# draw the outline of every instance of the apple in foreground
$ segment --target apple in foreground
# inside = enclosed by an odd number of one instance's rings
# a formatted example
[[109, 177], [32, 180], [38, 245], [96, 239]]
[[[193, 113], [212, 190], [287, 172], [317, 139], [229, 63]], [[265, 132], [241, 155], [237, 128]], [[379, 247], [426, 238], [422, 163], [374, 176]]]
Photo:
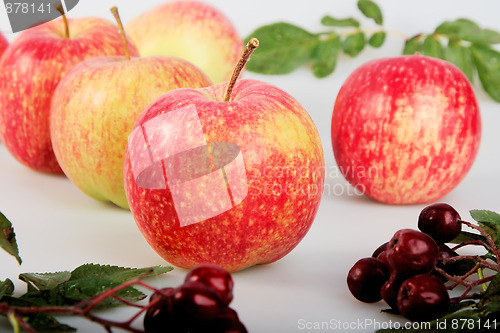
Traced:
[[423, 203], [437, 200], [447, 194], [459, 184], [472, 166], [479, 148], [481, 133], [481, 122], [479, 109], [473, 89], [465, 75], [454, 65], [439, 59], [416, 55], [372, 60], [357, 69], [347, 78], [339, 92], [334, 106], [331, 127], [333, 151], [339, 168], [349, 183], [368, 196], [381, 202], [392, 204], [404, 204]]
[[8, 41], [2, 33], [0, 31], [0, 57], [1, 59], [2, 55], [6, 49], [9, 43], [8, 42]]
[[140, 230], [154, 250], [168, 262], [179, 267], [189, 268], [202, 263], [215, 264], [229, 271], [237, 271], [254, 265], [274, 262], [289, 253], [307, 233], [316, 214], [322, 194], [324, 178], [324, 158], [319, 135], [309, 115], [294, 98], [277, 87], [255, 80], [233, 81], [198, 89], [177, 89], [164, 94], [141, 113], [130, 134], [125, 156], [124, 171], [125, 190], [131, 211]]
[[215, 84], [229, 81], [233, 69], [244, 49], [244, 45], [231, 21], [217, 9], [208, 4], [195, 1], [169, 1], [141, 14], [132, 20], [126, 25], [125, 30], [137, 47], [141, 56], [158, 55], [176, 56], [185, 59], [199, 67], [211, 80]]
[[[124, 47], [116, 25], [106, 20], [98, 18], [67, 19], [63, 17], [24, 31], [13, 41], [0, 61], [0, 137], [11, 154], [19, 161], [34, 170], [51, 173], [62, 173], [53, 151], [50, 137], [49, 120], [50, 105], [53, 93], [61, 78], [76, 64], [90, 57], [110, 55], [125, 55]], [[138, 52], [134, 46], [130, 44], [130, 55], [138, 56]]]

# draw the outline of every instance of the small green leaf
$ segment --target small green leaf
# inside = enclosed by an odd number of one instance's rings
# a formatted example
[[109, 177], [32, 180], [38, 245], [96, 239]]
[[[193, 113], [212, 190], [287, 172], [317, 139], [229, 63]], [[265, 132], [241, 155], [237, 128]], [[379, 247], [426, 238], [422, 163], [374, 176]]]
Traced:
[[173, 269], [171, 266], [156, 266], [141, 268], [131, 268], [115, 266], [94, 264], [85, 264], [78, 267], [71, 272], [71, 279], [72, 281], [80, 279], [104, 279], [116, 282], [121, 283], [143, 276], [148, 276], [149, 277], [169, 272]]
[[385, 41], [386, 35], [387, 34], [383, 31], [379, 31], [379, 32], [374, 33], [369, 39], [368, 41], [369, 45], [375, 48], [381, 47]]
[[259, 39], [259, 47], [255, 50], [251, 59], [245, 67], [250, 71], [265, 74], [286, 74], [291, 72], [307, 62], [310, 61], [313, 54], [320, 42], [320, 35], [310, 33], [304, 29], [288, 23], [282, 22], [264, 26], [257, 29], [246, 38], [246, 42], [252, 37]]
[[422, 44], [421, 40], [422, 36], [421, 35], [417, 35], [407, 40], [406, 39], [404, 48], [402, 52], [403, 55], [412, 55], [423, 52], [422, 51]]
[[452, 63], [465, 73], [470, 82], [474, 82], [474, 64], [473, 60], [472, 55], [469, 48], [464, 46], [458, 41], [450, 40], [448, 45], [444, 51], [444, 59]]
[[19, 279], [27, 283], [29, 290], [49, 290], [54, 288], [58, 285], [69, 280], [71, 276], [71, 273], [67, 271], [61, 271], [63, 272], [47, 273], [23, 273], [19, 275]]
[[487, 289], [486, 290], [481, 301], [480, 300], [480, 304], [484, 304], [487, 300], [500, 295], [500, 275], [498, 272], [493, 279], [490, 282]]
[[13, 294], [14, 290], [14, 286], [13, 282], [9, 279], [7, 279], [3, 281], [0, 281], [0, 300], [5, 296], [10, 296]]
[[500, 102], [500, 53], [486, 46], [477, 44], [474, 44], [470, 47], [477, 70], [480, 81], [483, 88], [493, 100]]
[[496, 31], [489, 29], [482, 29], [480, 33], [477, 37], [475, 41], [476, 43], [480, 43], [481, 42], [487, 44], [496, 44], [500, 43], [500, 33]]
[[449, 243], [458, 244], [459, 244], [463, 242], [474, 241], [478, 240], [483, 242], [485, 241], [485, 237], [481, 235], [478, 234], [465, 231], [461, 231], [459, 235]]
[[41, 313], [43, 314], [36, 314], [27, 316], [27, 322], [31, 327], [37, 331], [42, 332], [54, 331], [55, 332], [76, 332], [77, 330], [76, 328], [60, 323], [56, 318], [51, 315]]
[[326, 39], [321, 42], [318, 46], [314, 55], [312, 66], [313, 73], [316, 77], [321, 78], [325, 77], [329, 75], [335, 70], [337, 62], [338, 53], [340, 49], [341, 45], [340, 38], [338, 35], [332, 34]]
[[325, 26], [346, 27], [354, 27], [358, 28], [360, 25], [359, 21], [354, 18], [348, 18], [338, 19], [328, 15], [325, 15], [321, 20], [321, 24], [325, 25]]
[[360, 53], [364, 48], [366, 44], [366, 41], [364, 32], [360, 31], [357, 32], [349, 35], [345, 38], [342, 46], [343, 50], [343, 52], [352, 57], [354, 57]]
[[440, 41], [433, 35], [429, 35], [425, 37], [422, 47], [423, 54], [430, 57], [441, 58], [441, 60], [444, 56], [444, 50], [442, 45]]
[[370, 0], [359, 0], [357, 4], [360, 11], [368, 18], [370, 18], [374, 20], [376, 24], [381, 25], [383, 24], [383, 19], [382, 12], [379, 7], [376, 3]]
[[8, 253], [15, 257], [19, 264], [21, 264], [22, 260], [19, 255], [19, 252], [15, 235], [14, 230], [10, 221], [0, 211], [0, 247], [4, 249]]
[[454, 21], [446, 21], [441, 24], [435, 29], [435, 33], [447, 36], [448, 38], [464, 40], [469, 40], [474, 36], [480, 33], [481, 29], [476, 23], [467, 19], [461, 18]]

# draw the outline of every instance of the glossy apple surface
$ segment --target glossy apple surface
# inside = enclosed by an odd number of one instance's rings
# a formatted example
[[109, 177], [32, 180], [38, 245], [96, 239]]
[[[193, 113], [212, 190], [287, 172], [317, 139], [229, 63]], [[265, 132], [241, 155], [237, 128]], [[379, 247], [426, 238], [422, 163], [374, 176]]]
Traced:
[[199, 67], [203, 72], [207, 74], [214, 84], [229, 81], [233, 70], [243, 51], [243, 42], [231, 21], [218, 9], [206, 3], [194, 1], [168, 1], [141, 14], [132, 20], [126, 25], [125, 30], [136, 45], [141, 56], [160, 55], [176, 56], [185, 59]]
[[0, 31], [0, 57], [1, 59], [2, 55], [7, 47], [9, 43], [8, 42], [8, 41], [2, 33]]
[[202, 263], [212, 263], [231, 271], [237, 271], [253, 265], [271, 263], [285, 256], [303, 239], [310, 227], [316, 214], [322, 194], [324, 178], [324, 157], [318, 132], [307, 112], [287, 93], [271, 85], [253, 80], [237, 81], [230, 99], [224, 103], [225, 83], [200, 89], [178, 89], [166, 93], [144, 111], [135, 123], [128, 142], [124, 168], [125, 188], [130, 208], [139, 228], [152, 248], [170, 264], [187, 268]]
[[[50, 137], [49, 120], [50, 104], [54, 90], [62, 77], [76, 64], [86, 59], [97, 56], [126, 54], [117, 26], [108, 21], [97, 18], [68, 19], [69, 25], [70, 37], [66, 39], [64, 25], [61, 18], [22, 32], [11, 44], [0, 61], [0, 126], [0, 137], [11, 154], [19, 161], [34, 170], [51, 173], [62, 173], [53, 151]], [[137, 49], [129, 42], [131, 55], [137, 55]]]
[[438, 59], [415, 55], [380, 59], [368, 62], [354, 71], [341, 87], [334, 106], [331, 127], [333, 151], [339, 168], [347, 179], [356, 189], [381, 202], [393, 204], [406, 204], [430, 202], [443, 197], [459, 184], [472, 166], [479, 148], [481, 133], [480, 113], [474, 92], [465, 75], [452, 64]]
[[139, 57], [128, 60], [121, 56], [92, 58], [77, 65], [61, 80], [54, 93], [50, 114], [52, 143], [57, 160], [67, 177], [86, 194], [100, 201], [110, 201], [123, 208], [128, 208], [123, 183], [123, 172], [124, 154], [128, 136], [135, 121], [139, 115], [147, 106], [164, 93], [175, 88], [188, 87], [198, 88], [211, 85], [209, 79], [197, 67], [182, 59], [163, 56]]

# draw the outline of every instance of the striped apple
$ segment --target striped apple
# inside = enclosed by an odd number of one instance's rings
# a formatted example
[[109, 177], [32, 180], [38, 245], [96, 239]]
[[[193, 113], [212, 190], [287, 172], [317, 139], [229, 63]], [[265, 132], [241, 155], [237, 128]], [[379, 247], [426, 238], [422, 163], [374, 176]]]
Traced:
[[462, 181], [471, 167], [477, 154], [481, 135], [481, 125], [480, 114], [474, 91], [465, 75], [454, 65], [439, 59], [416, 55], [380, 59], [369, 62], [356, 69], [347, 79], [340, 90], [334, 106], [331, 127], [333, 151], [339, 168], [348, 182], [368, 196], [381, 202], [392, 204], [408, 204], [434, 201], [446, 195]]
[[167, 261], [176, 266], [189, 268], [205, 262], [215, 264], [229, 271], [236, 271], [258, 264], [275, 262], [293, 250], [308, 232], [318, 209], [322, 194], [324, 177], [324, 158], [319, 134], [309, 115], [295, 99], [279, 88], [256, 80], [237, 80], [231, 91], [232, 82], [196, 89], [177, 89], [166, 93], [145, 109], [134, 124], [127, 145], [124, 168], [125, 190], [131, 211], [139, 228], [152, 248]]
[[1, 57], [8, 45], [8, 41], [2, 33], [0, 31], [0, 59]]

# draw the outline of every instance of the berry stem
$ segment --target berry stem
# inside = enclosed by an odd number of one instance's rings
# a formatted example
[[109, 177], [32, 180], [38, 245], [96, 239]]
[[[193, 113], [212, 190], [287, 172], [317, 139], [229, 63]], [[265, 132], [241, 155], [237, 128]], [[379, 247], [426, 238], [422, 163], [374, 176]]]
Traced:
[[65, 33], [64, 38], [70, 38], [69, 26], [66, 15], [65, 14], [64, 9], [61, 2], [58, 2], [55, 7], [57, 11], [61, 14], [65, 30]]
[[125, 34], [124, 28], [116, 6], [113, 6], [110, 10], [112, 13], [116, 21], [119, 28], [119, 32], [124, 46], [126, 59], [130, 61], [130, 55], [127, 40]]
[[494, 254], [497, 259], [497, 261], [500, 257], [500, 256], [499, 252], [491, 236], [484, 230], [480, 227], [473, 224], [469, 222], [461, 220], [461, 224], [462, 223], [473, 229], [478, 230], [486, 239], [489, 245], [489, 246], [485, 247], [491, 252], [494, 253]]
[[251, 38], [247, 44], [243, 54], [236, 66], [233, 72], [230, 80], [227, 87], [224, 99], [224, 102], [228, 102], [231, 97], [232, 91], [237, 80], [245, 65], [248, 61], [251, 55], [255, 49], [259, 46], [259, 42], [257, 38]]

